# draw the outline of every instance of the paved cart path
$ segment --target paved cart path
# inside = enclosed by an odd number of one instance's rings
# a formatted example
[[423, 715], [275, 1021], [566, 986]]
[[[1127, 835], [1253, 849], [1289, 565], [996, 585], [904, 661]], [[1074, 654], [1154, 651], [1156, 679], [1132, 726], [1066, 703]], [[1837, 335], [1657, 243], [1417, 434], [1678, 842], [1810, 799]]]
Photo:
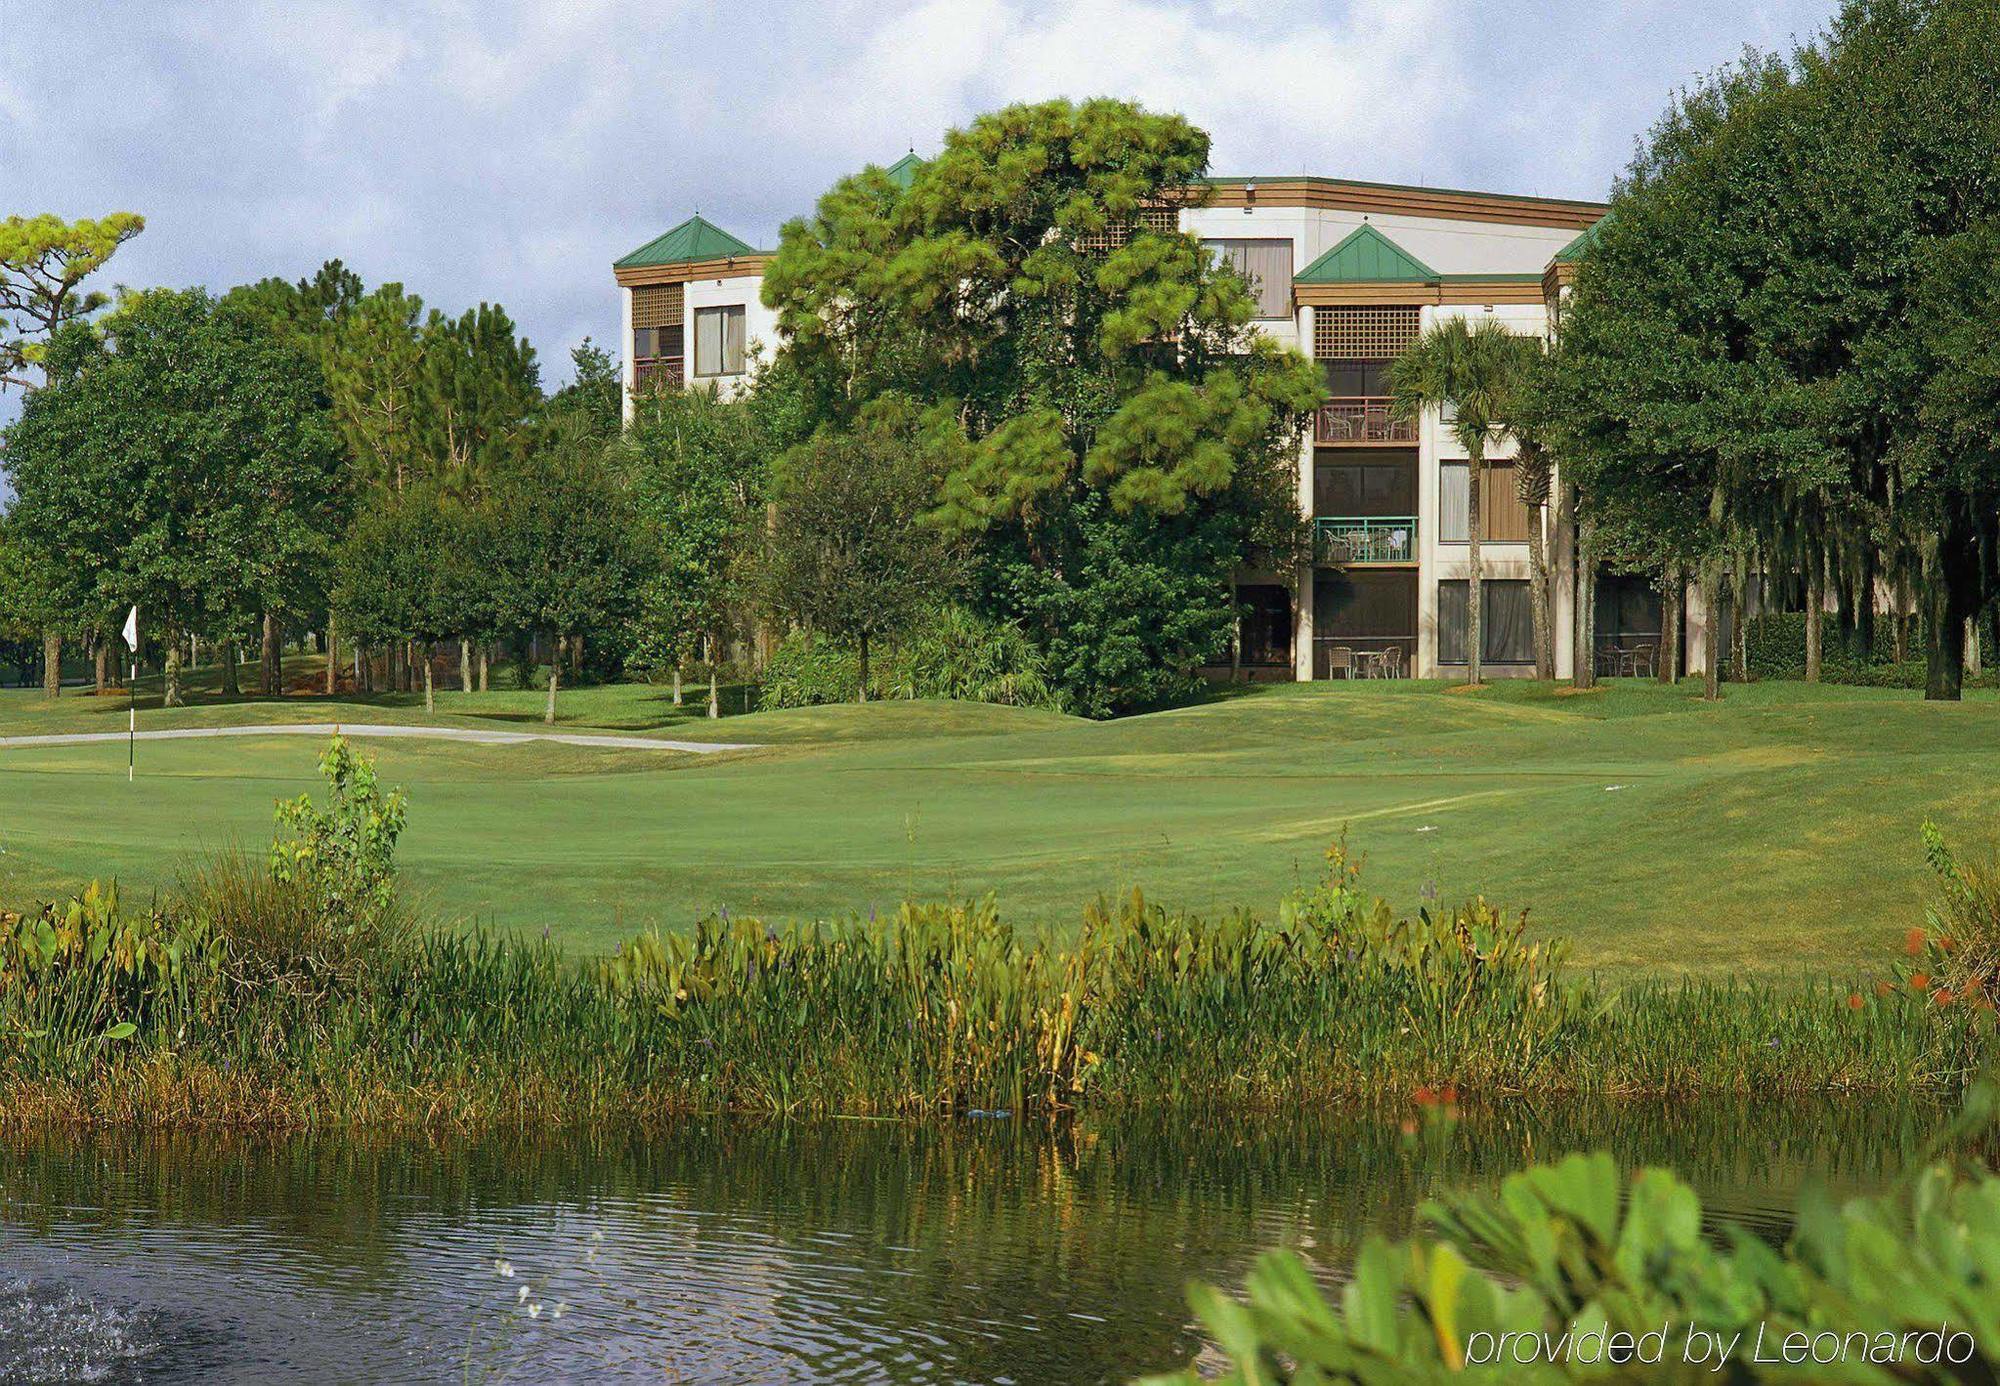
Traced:
[[[411, 725], [351, 723], [306, 723], [199, 728], [139, 730], [135, 738], [148, 741], [238, 736], [285, 735], [327, 737], [337, 734], [368, 738], [428, 738], [484, 744], [515, 744], [542, 741], [589, 747], [660, 750], [701, 754], [758, 748], [757, 743], [696, 742], [632, 736], [520, 732]], [[128, 731], [0, 736], [0, 748], [71, 745], [127, 741]]]

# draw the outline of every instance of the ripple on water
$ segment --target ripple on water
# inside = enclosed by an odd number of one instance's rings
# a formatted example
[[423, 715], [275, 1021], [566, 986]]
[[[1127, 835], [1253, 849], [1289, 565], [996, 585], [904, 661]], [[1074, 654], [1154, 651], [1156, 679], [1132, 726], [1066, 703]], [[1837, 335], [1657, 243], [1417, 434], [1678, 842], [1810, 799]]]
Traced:
[[169, 1325], [159, 1312], [104, 1303], [84, 1296], [67, 1286], [43, 1281], [14, 1278], [0, 1281], [0, 1381], [12, 1383], [113, 1383], [142, 1380], [141, 1368], [161, 1353], [169, 1339]]

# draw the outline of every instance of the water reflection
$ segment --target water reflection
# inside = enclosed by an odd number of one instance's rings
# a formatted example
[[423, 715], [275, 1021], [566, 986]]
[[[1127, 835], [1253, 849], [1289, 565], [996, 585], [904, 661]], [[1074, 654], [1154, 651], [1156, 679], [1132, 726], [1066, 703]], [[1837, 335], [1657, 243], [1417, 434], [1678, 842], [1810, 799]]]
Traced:
[[425, 1144], [303, 1139], [271, 1143], [200, 1137], [18, 1137], [0, 1145], [0, 1379], [148, 1381], [310, 1379], [437, 1380], [505, 1373], [508, 1379], [1112, 1381], [1184, 1360], [1202, 1349], [1181, 1296], [1189, 1275], [1235, 1282], [1261, 1249], [1298, 1246], [1332, 1278], [1367, 1231], [1406, 1231], [1414, 1203], [1438, 1186], [1489, 1179], [1526, 1161], [1604, 1144], [1631, 1162], [1671, 1164], [1689, 1174], [1717, 1217], [1780, 1236], [1798, 1183], [1813, 1176], [1849, 1191], [1880, 1184], [1936, 1126], [1942, 1112], [1928, 1104], [1874, 1099], [1785, 1105], [1508, 1106], [1443, 1129], [1404, 1134], [1401, 1112], [1077, 1123], [1052, 1129], [1010, 1121], [781, 1123], [701, 1118], [655, 1135]]

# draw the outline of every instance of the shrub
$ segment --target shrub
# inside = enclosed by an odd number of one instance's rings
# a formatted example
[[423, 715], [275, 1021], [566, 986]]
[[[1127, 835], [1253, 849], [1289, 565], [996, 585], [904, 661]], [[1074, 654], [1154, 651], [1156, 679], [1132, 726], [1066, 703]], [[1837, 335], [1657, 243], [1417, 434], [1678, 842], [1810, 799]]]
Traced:
[[[1483, 1380], [1710, 1379], [1730, 1343], [1727, 1380], [1991, 1380], [2000, 1362], [2000, 1288], [1981, 1249], [2000, 1244], [2000, 1180], [1984, 1169], [1920, 1163], [1885, 1195], [1837, 1204], [1817, 1185], [1802, 1193], [1791, 1243], [1776, 1251], [1742, 1229], [1719, 1247], [1705, 1237], [1700, 1198], [1671, 1171], [1645, 1168], [1627, 1178], [1605, 1153], [1572, 1156], [1506, 1177], [1497, 1194], [1474, 1191], [1431, 1200], [1420, 1211], [1431, 1233], [1396, 1244], [1378, 1237], [1367, 1241], [1334, 1304], [1295, 1253], [1267, 1254], [1248, 1277], [1246, 1303], [1197, 1284], [1189, 1301], [1234, 1366], [1221, 1380], [1236, 1383], [1442, 1381], [1462, 1374]], [[1990, 1127], [1995, 1094], [1984, 1085], [1973, 1091], [1954, 1136]], [[1818, 1349], [1786, 1360], [1781, 1345], [1796, 1333]], [[1206, 1379], [1190, 1371], [1153, 1379], [1156, 1386], [1189, 1386]], [[1705, 1362], [1690, 1358], [1691, 1329], [1711, 1336]], [[1607, 1356], [1612, 1334], [1624, 1334], [1626, 1356]]]
[[963, 607], [947, 606], [919, 627], [918, 633], [898, 651], [891, 680], [892, 695], [903, 698], [932, 698], [1063, 709], [1064, 701], [1048, 680], [1041, 655], [1018, 626], [1010, 622], [989, 621]]
[[[1863, 661], [1850, 651], [1842, 637], [1836, 614], [1822, 613], [1822, 681], [1828, 684], [1922, 689], [1926, 670], [1922, 634], [1911, 617], [1905, 660], [1896, 662], [1892, 637], [1894, 616], [1879, 615], [1873, 658]], [[1753, 678], [1797, 680], [1804, 679], [1806, 614], [1802, 612], [1770, 612], [1753, 617], [1745, 641], [1749, 669]], [[1987, 640], [1985, 672], [1977, 679], [1967, 677], [1968, 686], [1993, 683], [1991, 642]]]
[[821, 634], [795, 629], [780, 642], [764, 668], [760, 705], [771, 708], [805, 707], [855, 701], [858, 689], [859, 667], [857, 655]]
[[1926, 820], [1922, 830], [1926, 858], [1937, 880], [1937, 893], [1926, 909], [1926, 926], [1911, 929], [1905, 939], [1905, 957], [1892, 969], [1895, 981], [1883, 990], [1907, 1004], [1926, 1008], [1960, 1006], [1992, 1014], [2000, 1000], [2000, 864], [1963, 863], [1950, 850], [1937, 826]]
[[356, 754], [345, 737], [335, 736], [320, 758], [319, 767], [329, 789], [326, 807], [315, 806], [309, 795], [279, 802], [276, 811], [278, 830], [268, 857], [273, 881], [295, 887], [303, 894], [299, 906], [317, 910], [323, 928], [366, 934], [379, 928], [394, 913], [397, 886], [393, 852], [405, 822], [406, 803], [401, 791], [382, 789], [371, 761]]

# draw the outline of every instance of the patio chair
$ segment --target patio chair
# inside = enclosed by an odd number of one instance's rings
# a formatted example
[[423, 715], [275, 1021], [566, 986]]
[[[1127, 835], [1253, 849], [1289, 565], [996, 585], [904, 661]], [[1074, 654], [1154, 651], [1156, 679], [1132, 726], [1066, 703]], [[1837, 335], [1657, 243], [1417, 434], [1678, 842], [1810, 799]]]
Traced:
[[1657, 646], [1650, 644], [1641, 644], [1633, 647], [1629, 652], [1631, 671], [1634, 676], [1652, 678], [1656, 671], [1656, 658]]
[[1351, 679], [1354, 675], [1354, 652], [1350, 646], [1334, 646], [1328, 650], [1328, 678], [1338, 676], [1345, 679]]
[[1400, 646], [1390, 645], [1382, 651], [1376, 663], [1376, 673], [1378, 677], [1393, 679], [1403, 677], [1401, 668], [1403, 652]]

